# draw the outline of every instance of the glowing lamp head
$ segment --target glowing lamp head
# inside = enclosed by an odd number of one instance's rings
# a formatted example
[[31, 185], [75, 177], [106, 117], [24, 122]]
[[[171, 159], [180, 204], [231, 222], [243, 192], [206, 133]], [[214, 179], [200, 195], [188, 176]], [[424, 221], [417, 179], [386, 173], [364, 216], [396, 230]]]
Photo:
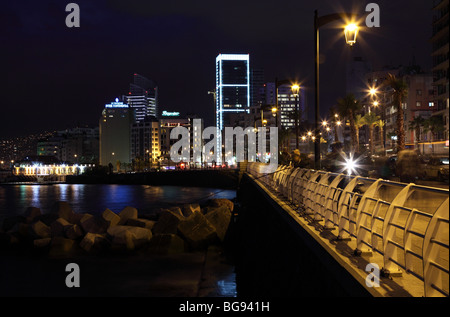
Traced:
[[298, 95], [300, 88], [301, 87], [297, 84], [293, 84], [291, 87], [291, 89], [294, 95]]
[[357, 25], [353, 23], [349, 23], [345, 28], [344, 31], [346, 42], [348, 44], [351, 46], [353, 46], [356, 42], [356, 38], [358, 33], [358, 29], [359, 29]]
[[347, 171], [348, 175], [350, 175], [355, 172], [356, 172], [356, 169], [358, 166], [356, 162], [356, 161], [351, 158], [347, 158], [349, 159], [345, 159], [345, 170]]

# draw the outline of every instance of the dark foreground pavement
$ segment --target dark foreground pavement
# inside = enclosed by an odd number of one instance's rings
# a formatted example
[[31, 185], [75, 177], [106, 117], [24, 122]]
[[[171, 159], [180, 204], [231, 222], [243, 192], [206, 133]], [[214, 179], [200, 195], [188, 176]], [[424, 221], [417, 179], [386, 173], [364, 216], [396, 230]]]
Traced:
[[[62, 297], [71, 296], [94, 297], [231, 297], [236, 296], [236, 288], [234, 266], [228, 263], [220, 247], [212, 246], [207, 251], [183, 253], [170, 255], [140, 254], [125, 255], [84, 256], [75, 258], [53, 259], [42, 256], [10, 255], [0, 255], [0, 297], [7, 297]], [[66, 272], [66, 266], [70, 263], [78, 264], [80, 272], [80, 287], [67, 288], [65, 279], [72, 271]]]

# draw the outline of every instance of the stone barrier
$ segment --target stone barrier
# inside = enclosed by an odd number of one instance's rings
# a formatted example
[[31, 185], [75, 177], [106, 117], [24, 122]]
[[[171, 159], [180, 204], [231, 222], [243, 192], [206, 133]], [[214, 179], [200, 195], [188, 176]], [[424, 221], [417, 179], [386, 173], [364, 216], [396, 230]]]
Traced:
[[150, 219], [149, 215], [140, 215], [136, 208], [128, 206], [118, 213], [106, 208], [101, 214], [95, 215], [88, 213], [75, 213], [69, 204], [63, 201], [57, 201], [49, 213], [43, 213], [39, 208], [29, 207], [23, 215], [17, 215], [6, 218], [0, 225], [0, 252], [7, 250], [32, 250], [38, 252], [47, 252], [50, 256], [61, 257], [79, 254], [98, 254], [99, 252], [132, 251], [146, 252], [158, 254], [169, 254], [202, 250], [207, 249], [210, 245], [222, 243], [226, 235], [234, 207], [234, 203], [226, 199], [212, 199], [204, 205], [194, 204], [181, 204], [172, 208], [162, 209]]

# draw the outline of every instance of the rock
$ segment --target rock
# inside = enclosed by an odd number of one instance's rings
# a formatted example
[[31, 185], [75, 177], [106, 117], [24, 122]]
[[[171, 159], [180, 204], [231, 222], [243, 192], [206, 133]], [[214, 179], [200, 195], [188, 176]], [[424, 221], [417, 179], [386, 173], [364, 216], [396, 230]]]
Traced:
[[182, 210], [181, 211], [180, 207], [172, 207], [168, 209], [170, 210], [170, 211], [176, 215], [180, 216], [184, 216]]
[[221, 199], [211, 199], [209, 202], [210, 205], [215, 207], [219, 207], [223, 205], [227, 206], [229, 208], [230, 212], [233, 212], [234, 208], [234, 203], [231, 201], [227, 199], [219, 198]]
[[75, 213], [73, 216], [72, 220], [72, 224], [75, 224], [80, 225], [80, 220], [87, 214], [85, 213]]
[[22, 215], [16, 215], [14, 216], [8, 217], [4, 219], [2, 226], [3, 231], [6, 232], [10, 231], [16, 224], [20, 223], [24, 223], [26, 220], [26, 218]]
[[51, 226], [51, 224], [59, 218], [58, 214], [54, 213], [48, 213], [46, 214], [42, 214], [42, 215], [35, 218], [35, 221], [40, 221], [47, 225], [47, 226]]
[[106, 209], [101, 215], [102, 219], [107, 223], [108, 227], [114, 226], [118, 224], [120, 222], [121, 218], [115, 213], [109, 209]]
[[31, 226], [32, 225], [20, 222], [18, 223], [17, 223], [6, 233], [14, 234], [18, 237], [22, 239], [34, 238], [35, 236], [32, 231], [31, 228]]
[[189, 246], [196, 250], [205, 248], [217, 238], [217, 234], [215, 229], [202, 213], [193, 213], [192, 215], [184, 220], [179, 222], [177, 229], [181, 237], [187, 242], [188, 242]]
[[62, 218], [57, 218], [50, 226], [51, 232], [51, 236], [53, 237], [60, 236], [64, 236], [65, 231], [67, 227], [71, 226], [71, 222], [70, 224], [66, 219]]
[[87, 233], [84, 237], [80, 243], [80, 247], [86, 251], [88, 252], [101, 250], [103, 248], [110, 243], [108, 241], [106, 238], [105, 234], [101, 234]]
[[42, 238], [40, 239], [36, 239], [33, 241], [33, 245], [37, 248], [43, 248], [49, 246], [51, 241], [51, 238]]
[[74, 240], [69, 239], [61, 237], [54, 237], [51, 239], [49, 255], [52, 256], [63, 256], [63, 257], [71, 255], [76, 251], [75, 247], [76, 245]]
[[178, 236], [174, 234], [157, 234], [152, 237], [149, 243], [148, 249], [150, 253], [164, 254], [168, 254], [181, 253], [185, 251], [185, 241]]
[[127, 221], [129, 219], [134, 219], [138, 218], [138, 213], [137, 209], [133, 207], [127, 206], [119, 213], [120, 220], [118, 223], [118, 225], [124, 225]]
[[185, 218], [182, 214], [180, 209], [180, 213], [168, 209], [164, 209], [160, 215], [158, 220], [154, 225], [152, 230], [154, 234], [160, 234], [164, 233], [169, 234], [176, 234], [178, 225], [181, 221], [185, 220]]
[[66, 220], [70, 223], [73, 223], [74, 217], [75, 219], [75, 214], [71, 207], [67, 202], [63, 201], [59, 201], [55, 203], [55, 204], [52, 211], [60, 217]]
[[131, 226], [141, 227], [144, 228], [149, 229], [151, 230], [154, 226], [156, 222], [156, 221], [146, 219], [138, 218], [136, 219], [128, 219], [126, 225]]
[[111, 227], [107, 230], [107, 234], [111, 237], [112, 244], [121, 248], [125, 247], [128, 250], [132, 250], [140, 247], [148, 243], [152, 237], [152, 232], [151, 230], [139, 227], [120, 225], [116, 225], [118, 226]]
[[82, 229], [83, 229], [85, 233], [95, 233], [100, 234], [105, 233], [108, 228], [108, 224], [100, 217], [96, 217], [89, 214], [85, 214], [80, 221], [80, 225]]
[[223, 205], [210, 210], [209, 211], [205, 216], [208, 221], [213, 225], [216, 230], [218, 238], [222, 241], [224, 240], [230, 222], [231, 216], [231, 212], [228, 208], [227, 206]]
[[51, 228], [39, 220], [31, 225], [31, 230], [33, 235], [38, 238], [47, 238], [51, 236]]
[[34, 207], [28, 207], [24, 214], [26, 223], [32, 223], [38, 217], [42, 215], [40, 208]]
[[70, 239], [76, 239], [80, 238], [83, 234], [81, 227], [76, 224], [72, 224], [65, 228], [65, 236]]
[[193, 214], [191, 213], [197, 212], [201, 212], [201, 209], [199, 204], [185, 204], [183, 207], [183, 215], [186, 217], [188, 217]]

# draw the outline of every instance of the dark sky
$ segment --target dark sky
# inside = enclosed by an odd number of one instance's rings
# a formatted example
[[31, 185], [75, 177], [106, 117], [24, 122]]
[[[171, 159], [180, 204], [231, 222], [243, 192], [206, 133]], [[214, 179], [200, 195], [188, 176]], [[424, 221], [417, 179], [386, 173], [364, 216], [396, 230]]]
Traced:
[[127, 92], [133, 73], [137, 72], [159, 83], [160, 109], [164, 110], [197, 113], [206, 119], [208, 125], [214, 124], [214, 106], [212, 98], [207, 92], [215, 87], [215, 58], [218, 53], [249, 53], [252, 66], [264, 68], [266, 80], [293, 78], [299, 79], [308, 92], [308, 105], [313, 108], [314, 67], [313, 20], [315, 8], [321, 15], [352, 10], [362, 15], [367, 3], [376, 2], [380, 7], [381, 27], [361, 30], [356, 46], [350, 50], [337, 23], [321, 29], [321, 53], [323, 57], [321, 67], [321, 109], [326, 109], [345, 93], [345, 65], [353, 55], [360, 55], [369, 60], [375, 69], [390, 64], [410, 64], [414, 54], [416, 62], [426, 70], [431, 68], [431, 45], [429, 41], [432, 29], [432, 2], [428, 0], [413, 1], [407, 0], [354, 1], [318, 0], [230, 0], [224, 1], [206, 0], [138, 1], [74, 0], [81, 8], [81, 28], [67, 28], [65, 7], [70, 1], [20, 1], [3, 2], [0, 17], [1, 90], [0, 139], [48, 130], [69, 128], [81, 124], [97, 125], [104, 104]]

